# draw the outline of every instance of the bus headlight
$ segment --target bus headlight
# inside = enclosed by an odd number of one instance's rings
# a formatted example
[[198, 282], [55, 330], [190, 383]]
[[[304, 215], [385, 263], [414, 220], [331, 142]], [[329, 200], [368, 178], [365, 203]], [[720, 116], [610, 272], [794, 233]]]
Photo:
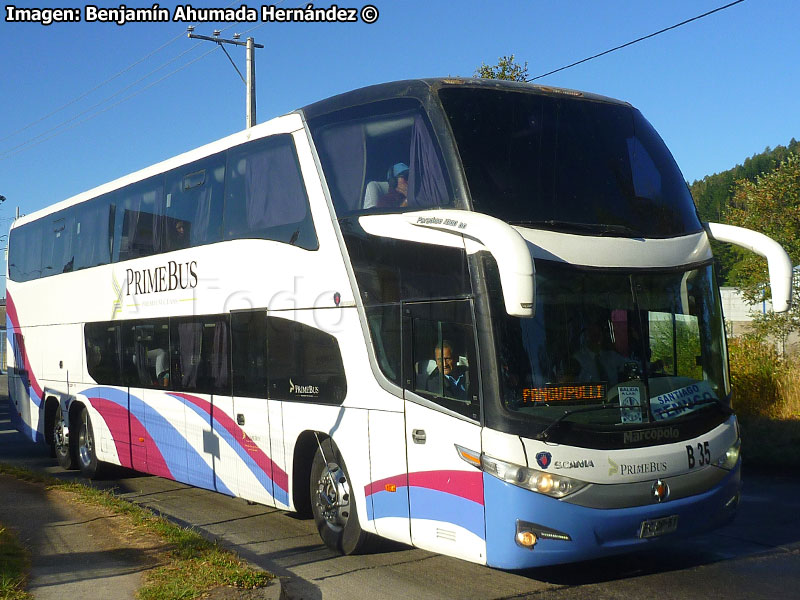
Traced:
[[483, 454], [481, 458], [481, 470], [506, 482], [527, 489], [556, 498], [562, 498], [584, 487], [586, 483], [566, 476], [547, 473], [519, 465], [499, 460]]
[[725, 454], [723, 454], [717, 462], [718, 467], [728, 470], [732, 470], [738, 462], [740, 454], [741, 440], [737, 439], [735, 443], [726, 450]]

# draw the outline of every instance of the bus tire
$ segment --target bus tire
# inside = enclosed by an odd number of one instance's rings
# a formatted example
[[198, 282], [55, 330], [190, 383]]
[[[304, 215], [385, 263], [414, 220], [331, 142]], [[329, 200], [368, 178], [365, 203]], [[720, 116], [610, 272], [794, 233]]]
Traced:
[[329, 438], [320, 443], [313, 460], [310, 478], [310, 491], [313, 516], [319, 533], [326, 546], [345, 555], [356, 554], [364, 551], [370, 536], [360, 528], [355, 501], [351, 491], [351, 484], [344, 461], [337, 447]]
[[62, 409], [59, 403], [56, 409], [53, 425], [52, 444], [53, 452], [60, 467], [66, 470], [70, 470], [75, 468], [75, 463], [71, 449], [69, 440], [65, 438], [63, 424], [63, 420]]
[[83, 476], [89, 479], [96, 479], [100, 477], [102, 464], [97, 458], [94, 433], [88, 411], [84, 406], [79, 413], [77, 432], [77, 440], [76, 444], [78, 468]]

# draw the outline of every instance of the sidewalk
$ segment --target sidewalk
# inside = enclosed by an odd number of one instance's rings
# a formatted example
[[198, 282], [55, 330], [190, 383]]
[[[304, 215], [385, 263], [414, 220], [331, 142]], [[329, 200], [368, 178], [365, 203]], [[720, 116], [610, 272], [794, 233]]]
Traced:
[[141, 584], [143, 573], [157, 564], [155, 557], [164, 544], [154, 536], [133, 535], [127, 530], [123, 518], [100, 507], [81, 504], [73, 500], [71, 495], [63, 491], [46, 489], [44, 485], [22, 481], [9, 476], [0, 475], [0, 521], [9, 528], [15, 530], [21, 543], [30, 550], [32, 564], [28, 589], [37, 600], [62, 600], [66, 598], [95, 598], [134, 599]]
[[[27, 482], [0, 473], [0, 523], [14, 531], [31, 556], [28, 590], [37, 600], [49, 600], [110, 598], [116, 600], [134, 599], [148, 571], [165, 560], [166, 544], [159, 536], [131, 530], [126, 517], [115, 514], [101, 506], [79, 503], [71, 493], [58, 489], [48, 489], [44, 484]], [[11, 428], [7, 390], [7, 378], [4, 374], [0, 376], [0, 462], [41, 471], [41, 464], [55, 464], [55, 460], [48, 457], [42, 446], [38, 447]], [[276, 578], [273, 584], [256, 590], [244, 590], [222, 587], [210, 591], [205, 597], [209, 600], [277, 600], [282, 594], [281, 582]], [[38, 458], [27, 460], [29, 454]]]

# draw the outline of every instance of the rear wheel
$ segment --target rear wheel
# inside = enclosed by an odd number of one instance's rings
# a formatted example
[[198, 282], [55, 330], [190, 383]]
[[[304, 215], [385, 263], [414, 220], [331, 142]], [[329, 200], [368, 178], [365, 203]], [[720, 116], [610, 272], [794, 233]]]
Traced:
[[88, 411], [85, 407], [81, 409], [78, 423], [77, 446], [78, 466], [83, 476], [92, 479], [98, 478], [100, 475], [102, 463], [97, 459], [95, 447], [95, 439]]
[[312, 464], [310, 482], [312, 511], [317, 528], [324, 543], [330, 548], [346, 555], [359, 553], [365, 550], [371, 536], [360, 528], [354, 497], [351, 492], [351, 483], [341, 454], [336, 446], [330, 439], [325, 439], [318, 448]]
[[69, 441], [64, 429], [62, 409], [59, 402], [55, 415], [53, 426], [53, 451], [60, 467], [69, 470], [75, 468], [73, 457], [70, 447]]

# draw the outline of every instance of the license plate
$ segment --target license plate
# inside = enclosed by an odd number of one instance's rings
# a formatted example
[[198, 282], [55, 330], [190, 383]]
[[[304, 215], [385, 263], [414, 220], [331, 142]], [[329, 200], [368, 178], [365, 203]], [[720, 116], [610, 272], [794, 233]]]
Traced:
[[678, 522], [678, 514], [666, 517], [642, 521], [638, 538], [651, 538], [671, 533], [677, 530]]

